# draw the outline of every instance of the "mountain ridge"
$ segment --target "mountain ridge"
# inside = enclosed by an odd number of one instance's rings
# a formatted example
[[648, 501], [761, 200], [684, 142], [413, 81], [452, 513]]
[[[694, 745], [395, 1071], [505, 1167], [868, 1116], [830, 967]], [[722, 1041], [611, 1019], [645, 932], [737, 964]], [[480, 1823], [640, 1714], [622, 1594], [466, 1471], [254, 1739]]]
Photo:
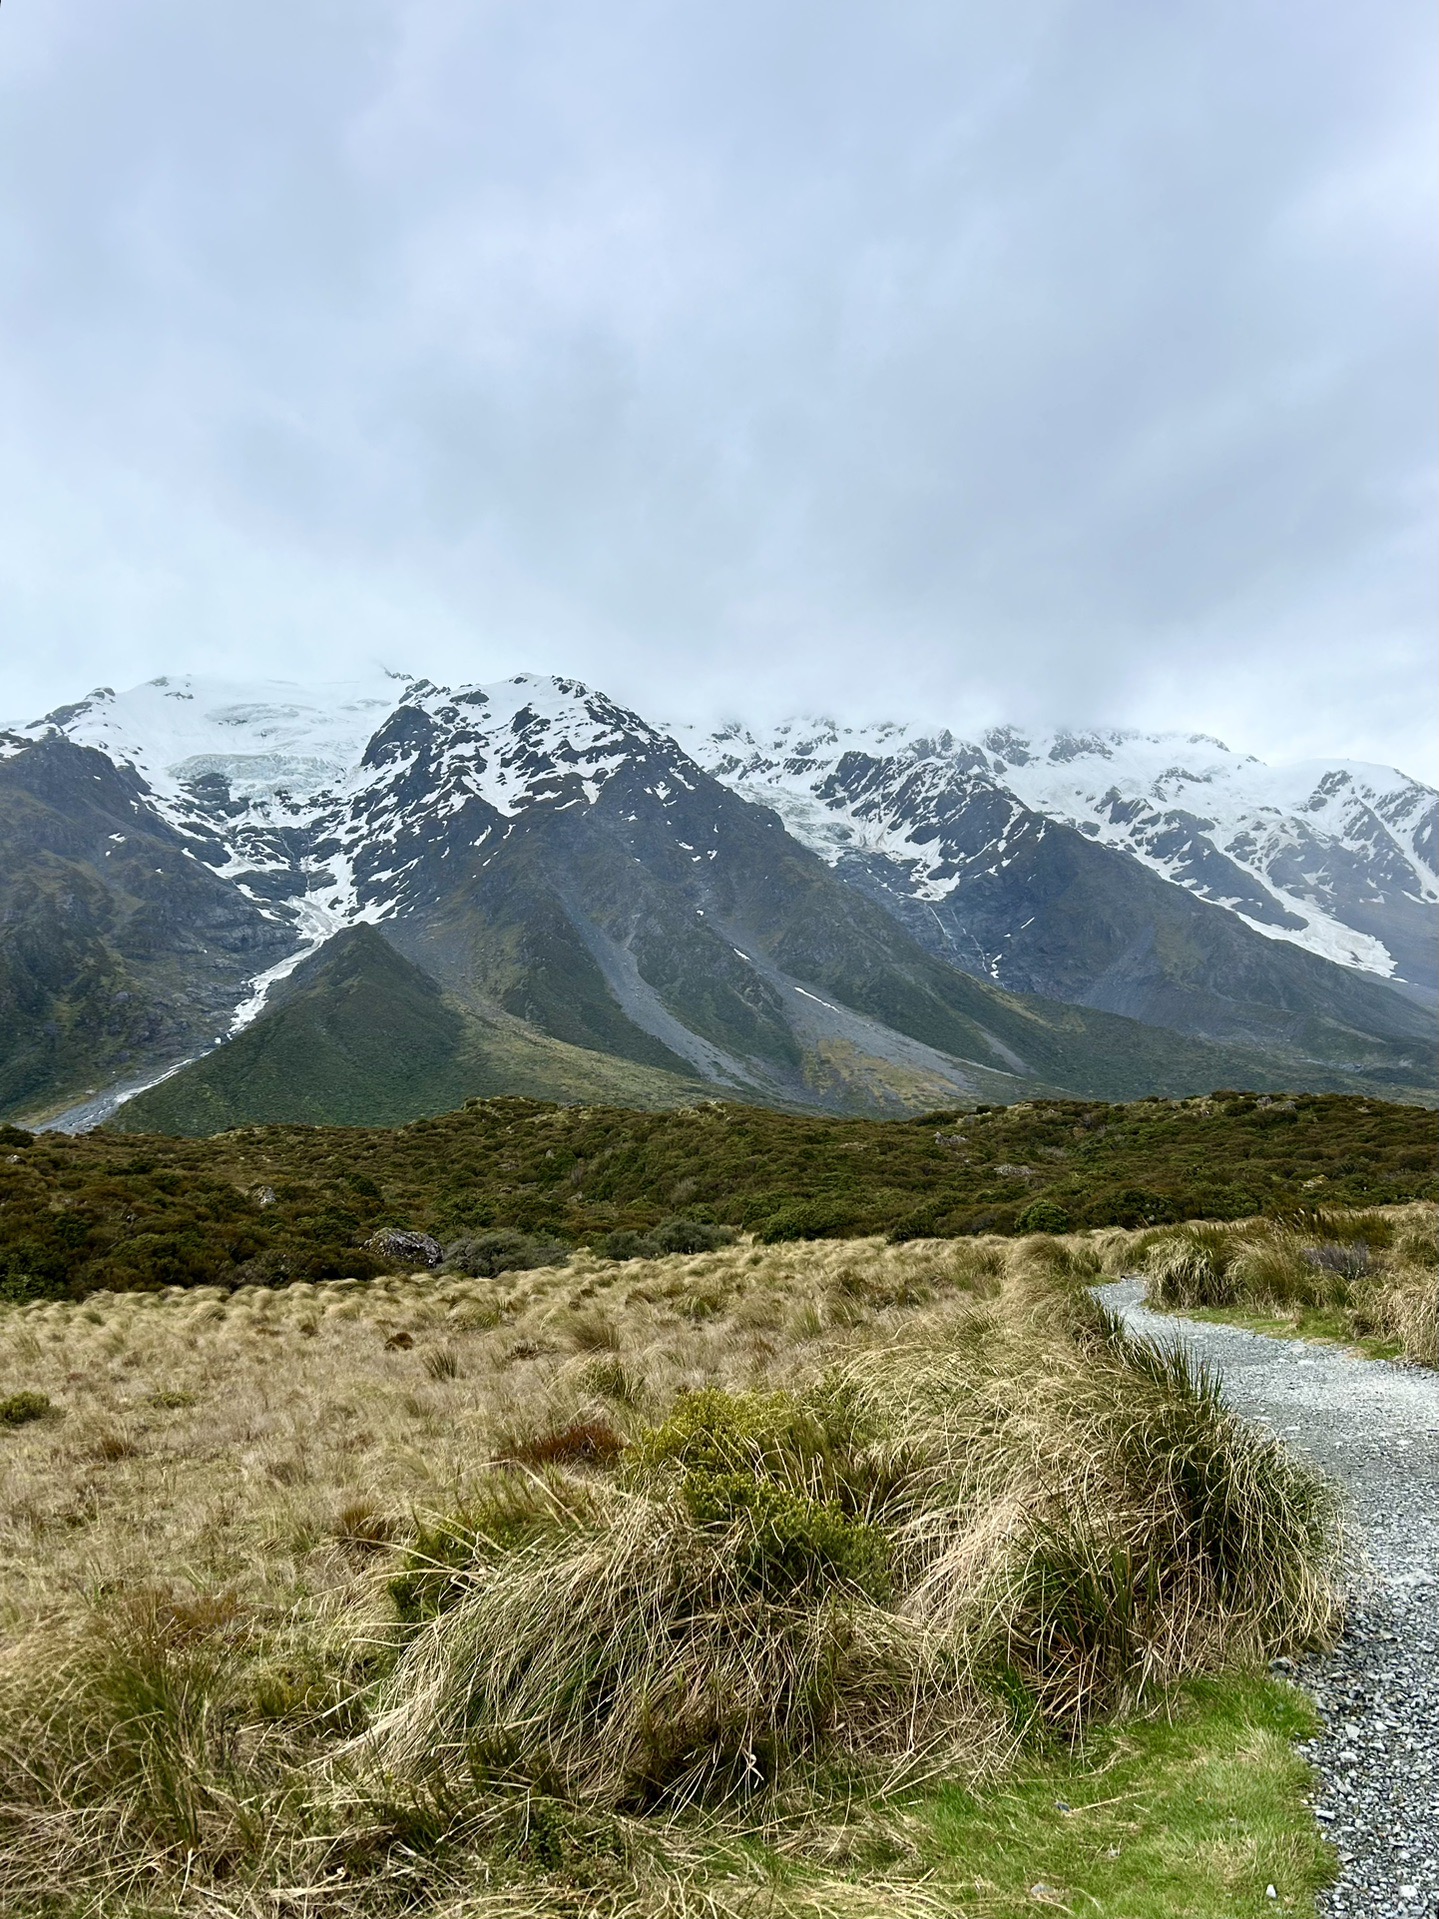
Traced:
[[[850, 727], [816, 719], [787, 721], [760, 733], [735, 722], [717, 729], [677, 728], [696, 759], [725, 781], [776, 806], [796, 836], [831, 858], [849, 846], [916, 863], [915, 890], [939, 898], [949, 889], [945, 844], [921, 836], [947, 798], [983, 786], [1025, 813], [1068, 825], [1202, 899], [1224, 906], [1256, 931], [1388, 979], [1399, 965], [1378, 931], [1377, 907], [1390, 909], [1382, 930], [1426, 988], [1437, 986], [1435, 932], [1439, 930], [1439, 793], [1395, 769], [1345, 761], [1316, 761], [1276, 769], [1205, 734], [1149, 734], [1123, 729], [1028, 734], [1003, 726], [968, 742], [949, 730], [886, 722]], [[1355, 875], [1367, 852], [1371, 871]]]
[[[233, 1043], [261, 1021], [271, 1042], [288, 1000], [282, 982], [343, 931], [369, 925], [435, 985], [454, 1017], [496, 1035], [516, 1072], [521, 1027], [536, 1040], [526, 1055], [555, 1094], [556, 1045], [588, 1084], [601, 1057], [659, 1077], [650, 1091], [698, 1085], [782, 1105], [885, 1111], [1067, 1090], [1112, 1097], [1206, 1089], [1221, 1081], [1431, 1096], [1427, 1015], [1378, 978], [1269, 937], [1133, 856], [1023, 805], [995, 778], [993, 739], [983, 767], [952, 740], [939, 752], [901, 728], [870, 729], [889, 756], [860, 753], [831, 727], [826, 751], [732, 765], [735, 731], [697, 744], [715, 763], [709, 770], [676, 737], [575, 681], [523, 675], [490, 687], [447, 688], [390, 678], [325, 689], [164, 679], [118, 697], [107, 688], [0, 742], [0, 777], [17, 794], [49, 760], [65, 764], [72, 797], [93, 757], [125, 791], [112, 802], [148, 816], [169, 860], [231, 902], [262, 965], [239, 979], [205, 949], [211, 988], [200, 1043], [227, 1038], [231, 1079], [248, 1054]], [[26, 871], [59, 858], [66, 822], [57, 816]], [[155, 1065], [173, 1065], [179, 1030], [153, 1050]], [[183, 1090], [170, 1082], [150, 1103], [174, 1107]], [[205, 1058], [177, 1077], [222, 1071]]]

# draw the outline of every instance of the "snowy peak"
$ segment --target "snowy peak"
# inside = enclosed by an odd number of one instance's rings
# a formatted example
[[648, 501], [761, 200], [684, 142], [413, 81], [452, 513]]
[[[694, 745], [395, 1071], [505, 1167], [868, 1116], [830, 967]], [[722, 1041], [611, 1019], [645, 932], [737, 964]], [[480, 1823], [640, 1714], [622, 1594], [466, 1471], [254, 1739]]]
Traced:
[[404, 781], [421, 768], [431, 784], [418, 803], [445, 815], [477, 799], [503, 817], [513, 817], [534, 805], [574, 799], [576, 788], [591, 805], [614, 774], [640, 754], [674, 754], [674, 745], [639, 718], [575, 681], [523, 675], [497, 685], [442, 689], [417, 681], [367, 746], [355, 785], [373, 791]]
[[[494, 684], [442, 688], [422, 679], [381, 675], [359, 682], [309, 686], [278, 682], [241, 684], [189, 676], [165, 677], [121, 694], [106, 687], [26, 728], [19, 742], [58, 733], [135, 770], [160, 815], [190, 841], [197, 856], [275, 918], [291, 922], [304, 952], [346, 924], [383, 920], [403, 909], [425, 864], [462, 844], [477, 848], [530, 808], [593, 805], [618, 772], [647, 782], [657, 797], [692, 786], [694, 771], [672, 739], [578, 681], [525, 674]], [[245, 1017], [263, 1001], [264, 980]]]
[[56, 710], [24, 731], [34, 738], [54, 730], [135, 769], [157, 798], [180, 804], [196, 782], [222, 776], [247, 806], [290, 811], [336, 784], [357, 764], [371, 735], [396, 703], [404, 684], [384, 675], [365, 681], [305, 686], [282, 682], [235, 683], [192, 676], [163, 677], [118, 695], [111, 688], [98, 688], [84, 700]]
[[480, 850], [530, 809], [597, 805], [615, 780], [660, 799], [692, 788], [697, 764], [736, 792], [773, 808], [792, 834], [831, 864], [880, 861], [910, 899], [936, 904], [1005, 869], [1023, 840], [1058, 820], [1266, 934], [1380, 977], [1425, 981], [1431, 973], [1439, 875], [1435, 792], [1391, 768], [1336, 760], [1273, 768], [1204, 734], [994, 727], [970, 739], [951, 727], [884, 721], [854, 727], [806, 716], [775, 726], [659, 729], [575, 680], [533, 675], [455, 688], [379, 673], [350, 683], [307, 685], [172, 676], [118, 694], [107, 687], [0, 741], [0, 753], [56, 732], [135, 770], [159, 811], [205, 862], [308, 944], [339, 925], [395, 914], [447, 842]]
[[620, 774], [663, 803], [675, 789], [692, 789], [694, 771], [673, 741], [636, 716], [574, 680], [523, 675], [498, 684], [447, 689], [416, 681], [368, 743], [362, 760], [347, 782], [333, 824], [332, 867], [350, 887], [349, 916], [383, 920], [413, 901], [431, 863], [460, 850], [484, 858], [484, 848], [498, 844], [513, 821], [533, 810], [593, 806]]
[[[1139, 860], [1162, 877], [1233, 911], [1265, 935], [1290, 940], [1328, 958], [1387, 977], [1425, 978], [1431, 970], [1432, 909], [1439, 900], [1435, 792], [1392, 768], [1337, 761], [1273, 768], [1204, 734], [1151, 734], [1119, 730], [1032, 732], [997, 727], [968, 742], [949, 729], [888, 722], [851, 727], [806, 717], [757, 733], [739, 725], [682, 731], [693, 757], [716, 777], [778, 811], [789, 829], [833, 864], [850, 854], [883, 856], [903, 868], [914, 898], [945, 898], [973, 871], [976, 852], [1003, 860], [1021, 812], [1062, 822]], [[987, 846], [975, 847], [972, 819], [960, 827], [961, 813], [982, 805], [992, 832]]]

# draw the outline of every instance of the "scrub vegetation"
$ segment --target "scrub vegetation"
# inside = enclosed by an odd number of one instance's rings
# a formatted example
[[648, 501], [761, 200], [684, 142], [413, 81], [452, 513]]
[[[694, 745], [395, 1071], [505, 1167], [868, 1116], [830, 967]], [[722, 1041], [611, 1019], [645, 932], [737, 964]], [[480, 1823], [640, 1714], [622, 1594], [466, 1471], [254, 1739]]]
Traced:
[[1277, 1442], [1229, 1414], [1204, 1376], [1124, 1333], [1087, 1294], [1113, 1236], [760, 1242], [477, 1273], [122, 1291], [0, 1307], [0, 1383], [40, 1409], [0, 1430], [0, 1911], [59, 1919], [167, 1914], [722, 1919], [727, 1915], [1007, 1915], [1041, 1906], [1155, 1916], [1273, 1908], [1301, 1912], [1328, 1869], [1289, 1742], [1309, 1727], [1298, 1694], [1255, 1673], [1333, 1633], [1338, 1524], [1330, 1490]]
[[388, 1261], [365, 1242], [388, 1230], [423, 1232], [445, 1247], [504, 1231], [551, 1245], [653, 1251], [668, 1222], [743, 1230], [768, 1243], [887, 1234], [895, 1240], [1249, 1218], [1439, 1198], [1432, 1114], [1421, 1108], [1326, 1094], [1280, 1098], [1223, 1092], [1202, 1098], [1117, 1105], [1061, 1100], [930, 1114], [914, 1121], [828, 1119], [715, 1102], [663, 1113], [496, 1098], [393, 1130], [291, 1125], [241, 1128], [202, 1140], [95, 1133], [73, 1138], [0, 1127], [0, 1297], [16, 1300], [195, 1284], [241, 1285], [376, 1276]]
[[1253, 1220], [1238, 1225], [1196, 1224], [1115, 1243], [1110, 1256], [1146, 1273], [1150, 1303], [1169, 1310], [1210, 1312], [1260, 1321], [1279, 1330], [1358, 1341], [1372, 1350], [1439, 1368], [1439, 1208], [1421, 1205], [1402, 1209], [1343, 1213], [1306, 1209], [1276, 1220]]

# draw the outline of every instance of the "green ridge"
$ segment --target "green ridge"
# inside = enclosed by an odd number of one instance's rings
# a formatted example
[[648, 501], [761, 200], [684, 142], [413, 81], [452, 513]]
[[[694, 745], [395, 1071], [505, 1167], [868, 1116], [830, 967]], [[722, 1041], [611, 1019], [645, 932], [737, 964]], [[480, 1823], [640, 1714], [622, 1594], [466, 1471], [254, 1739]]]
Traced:
[[504, 1018], [486, 1021], [451, 1001], [425, 972], [395, 951], [375, 928], [360, 925], [336, 936], [276, 989], [273, 1006], [238, 1036], [122, 1107], [113, 1123], [118, 1131], [206, 1135], [243, 1123], [279, 1123], [396, 1125], [458, 1106], [467, 1098], [508, 1091], [518, 1083], [538, 1098], [623, 1101], [638, 1107], [681, 1104], [704, 1089], [658, 1068], [572, 1046]]
[[362, 1245], [381, 1226], [429, 1231], [443, 1242], [498, 1227], [589, 1243], [614, 1230], [645, 1231], [674, 1215], [750, 1229], [767, 1238], [894, 1233], [901, 1236], [1153, 1223], [1439, 1198], [1432, 1115], [1420, 1108], [1322, 1094], [1279, 1101], [1227, 1093], [1187, 1102], [1149, 1100], [1126, 1106], [1052, 1100], [972, 1113], [935, 1113], [910, 1121], [828, 1118], [711, 1102], [666, 1112], [493, 1098], [394, 1130], [284, 1125], [247, 1128], [203, 1140], [97, 1133], [75, 1137], [0, 1130], [0, 1299], [76, 1295], [97, 1289], [365, 1275], [383, 1267]]

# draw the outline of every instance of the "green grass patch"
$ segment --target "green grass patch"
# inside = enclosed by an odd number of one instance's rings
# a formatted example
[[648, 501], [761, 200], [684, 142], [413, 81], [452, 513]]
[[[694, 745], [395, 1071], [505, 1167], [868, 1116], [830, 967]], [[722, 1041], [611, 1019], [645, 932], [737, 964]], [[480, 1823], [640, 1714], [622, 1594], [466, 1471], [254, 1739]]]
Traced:
[[1273, 1337], [1336, 1346], [1372, 1359], [1396, 1360], [1405, 1356], [1401, 1342], [1391, 1338], [1356, 1336], [1348, 1314], [1338, 1308], [1302, 1308], [1286, 1314], [1246, 1311], [1239, 1308], [1217, 1308], [1197, 1307], [1189, 1309], [1154, 1307], [1159, 1310], [1201, 1322], [1224, 1324]]
[[980, 1797], [943, 1788], [910, 1809], [921, 1831], [924, 1856], [942, 1882], [973, 1895], [975, 1910], [995, 1919], [1051, 1908], [1123, 1919], [1227, 1919], [1250, 1912], [1313, 1913], [1315, 1894], [1335, 1878], [1336, 1855], [1316, 1827], [1310, 1808], [1313, 1774], [1293, 1747], [1318, 1727], [1312, 1706], [1296, 1688], [1266, 1677], [1232, 1676], [1178, 1688], [1150, 1716], [1096, 1731], [1077, 1754], [1026, 1766], [1017, 1777]]

